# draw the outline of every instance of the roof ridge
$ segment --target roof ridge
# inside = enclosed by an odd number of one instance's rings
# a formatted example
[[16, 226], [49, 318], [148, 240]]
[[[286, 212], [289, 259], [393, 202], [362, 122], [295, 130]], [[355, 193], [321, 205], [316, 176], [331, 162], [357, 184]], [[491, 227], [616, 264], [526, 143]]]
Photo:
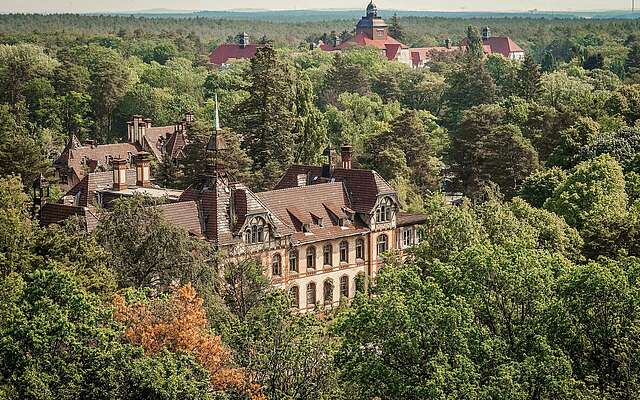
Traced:
[[301, 186], [288, 187], [279, 189], [275, 189], [267, 191], [259, 192], [254, 193], [256, 196], [269, 193], [273, 193], [287, 191], [297, 190], [301, 190], [314, 187], [322, 187], [325, 185], [342, 185], [342, 181], [334, 181], [332, 182], [325, 182], [312, 184]]

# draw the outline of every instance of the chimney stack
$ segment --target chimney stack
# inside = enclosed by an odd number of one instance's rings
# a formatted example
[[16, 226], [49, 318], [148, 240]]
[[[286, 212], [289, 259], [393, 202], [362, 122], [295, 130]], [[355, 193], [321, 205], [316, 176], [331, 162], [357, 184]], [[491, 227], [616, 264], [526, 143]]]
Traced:
[[322, 172], [323, 177], [326, 178], [331, 178], [333, 174], [334, 167], [333, 162], [333, 152], [334, 152], [330, 144], [324, 151], [323, 155], [327, 157], [327, 164], [323, 165]]
[[150, 176], [150, 172], [151, 154], [143, 151], [139, 152], [135, 158], [136, 172], [136, 186], [143, 187], [151, 187]]
[[113, 170], [113, 190], [118, 191], [125, 190], [128, 186], [126, 180], [127, 164], [127, 160], [120, 158], [113, 158], [111, 162]]
[[445, 47], [448, 49], [452, 48], [451, 47], [451, 42], [449, 38], [446, 38], [444, 42], [445, 43]]
[[352, 167], [353, 147], [350, 145], [343, 145], [341, 148], [342, 168], [347, 169], [351, 169]]
[[185, 120], [188, 125], [192, 124], [195, 120], [195, 116], [193, 112], [190, 111], [185, 114]]

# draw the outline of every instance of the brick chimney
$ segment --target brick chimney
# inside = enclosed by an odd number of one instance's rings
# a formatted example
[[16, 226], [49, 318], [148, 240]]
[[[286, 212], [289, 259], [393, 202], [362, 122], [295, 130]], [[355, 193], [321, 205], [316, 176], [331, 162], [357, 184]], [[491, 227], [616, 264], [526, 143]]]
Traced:
[[143, 151], [137, 154], [135, 158], [136, 172], [136, 186], [143, 187], [151, 187], [150, 176], [150, 172], [151, 154]]
[[341, 148], [342, 168], [347, 169], [351, 169], [352, 167], [353, 147], [350, 145], [343, 145]]
[[333, 164], [333, 152], [334, 152], [330, 144], [324, 151], [323, 154], [327, 159], [327, 164], [322, 165], [322, 177], [327, 178], [331, 178], [333, 174], [334, 165]]
[[185, 114], [185, 120], [188, 125], [193, 123], [195, 120], [195, 116], [193, 112], [190, 111]]
[[146, 128], [151, 128], [151, 119], [145, 119], [140, 115], [134, 115], [132, 121], [127, 123], [128, 127], [128, 139], [130, 143], [138, 143], [142, 144], [143, 139], [146, 134]]
[[113, 158], [111, 162], [113, 170], [113, 190], [118, 191], [125, 190], [128, 186], [126, 181], [127, 165], [127, 160], [120, 158]]

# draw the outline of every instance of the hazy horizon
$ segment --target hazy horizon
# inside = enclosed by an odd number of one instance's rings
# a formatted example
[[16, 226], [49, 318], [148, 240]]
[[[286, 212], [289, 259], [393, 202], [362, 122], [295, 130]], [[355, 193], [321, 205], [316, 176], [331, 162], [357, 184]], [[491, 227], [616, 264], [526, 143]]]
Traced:
[[[195, 0], [185, 0], [178, 2], [174, 0], [140, 0], [136, 1], [118, 0], [105, 0], [98, 2], [90, 2], [78, 0], [5, 0], [0, 3], [0, 13], [83, 13], [106, 12], [135, 12], [150, 10], [198, 11], [207, 10], [214, 11], [237, 10], [325, 10], [332, 9], [339, 10], [364, 9], [369, 0], [325, 0], [319, 8], [316, 0], [246, 0], [242, 3], [232, 0], [203, 1]], [[380, 0], [375, 2], [379, 9], [418, 11], [475, 11], [520, 12], [535, 9], [542, 11], [588, 11], [631, 10], [631, 0], [614, 0], [607, 2], [605, 8], [602, 1], [592, 0], [567, 0], [563, 1], [543, 0], [510, 1], [492, 0], [435, 0], [431, 1], [411, 0]]]

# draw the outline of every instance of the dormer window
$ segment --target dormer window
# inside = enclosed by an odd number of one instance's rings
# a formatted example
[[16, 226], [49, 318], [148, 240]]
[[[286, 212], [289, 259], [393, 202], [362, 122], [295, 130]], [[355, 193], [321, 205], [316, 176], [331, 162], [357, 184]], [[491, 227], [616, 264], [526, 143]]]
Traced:
[[382, 223], [391, 221], [392, 216], [393, 204], [392, 200], [388, 197], [385, 197], [380, 203], [376, 211], [376, 223]]
[[264, 219], [259, 217], [254, 217], [251, 221], [248, 227], [245, 231], [245, 242], [250, 244], [261, 243], [265, 241], [265, 231], [266, 223]]
[[310, 233], [310, 225], [306, 223], [302, 225], [302, 232], [306, 233]]

